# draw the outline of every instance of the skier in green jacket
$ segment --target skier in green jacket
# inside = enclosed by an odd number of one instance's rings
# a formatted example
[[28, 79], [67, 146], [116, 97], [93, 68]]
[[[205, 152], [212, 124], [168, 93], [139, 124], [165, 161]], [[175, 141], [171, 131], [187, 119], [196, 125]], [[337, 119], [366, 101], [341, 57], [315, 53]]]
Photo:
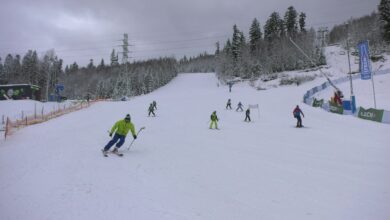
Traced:
[[126, 136], [130, 130], [135, 140], [137, 137], [134, 126], [131, 121], [130, 115], [128, 113], [125, 118], [125, 119], [120, 120], [115, 123], [110, 132], [109, 136], [112, 137], [112, 136], [115, 131], [115, 134], [111, 141], [109, 141], [102, 151], [105, 156], [106, 156], [110, 148], [115, 144], [116, 144], [116, 146], [112, 152], [118, 154], [118, 149], [122, 146], [125, 141]]
[[212, 129], [213, 124], [216, 130], [217, 128], [218, 130], [218, 126], [217, 123], [219, 119], [218, 118], [216, 114], [216, 111], [214, 111], [211, 116], [211, 120], [210, 127], [208, 128]]

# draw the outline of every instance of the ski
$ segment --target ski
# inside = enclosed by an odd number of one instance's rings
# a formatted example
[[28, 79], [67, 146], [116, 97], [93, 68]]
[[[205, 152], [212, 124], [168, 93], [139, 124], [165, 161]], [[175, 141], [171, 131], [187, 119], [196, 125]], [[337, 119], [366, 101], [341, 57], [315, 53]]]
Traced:
[[121, 153], [112, 151], [110, 152], [120, 157], [121, 157], [125, 154]]

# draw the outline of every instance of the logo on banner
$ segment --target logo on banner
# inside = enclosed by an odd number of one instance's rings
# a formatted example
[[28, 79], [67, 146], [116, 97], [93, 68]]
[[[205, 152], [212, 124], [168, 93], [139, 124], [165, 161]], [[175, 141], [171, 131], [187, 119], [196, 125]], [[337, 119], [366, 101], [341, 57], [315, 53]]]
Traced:
[[369, 48], [368, 41], [364, 41], [358, 44], [358, 45], [360, 60], [360, 64], [361, 78], [362, 80], [366, 80], [371, 79], [371, 73], [369, 55]]

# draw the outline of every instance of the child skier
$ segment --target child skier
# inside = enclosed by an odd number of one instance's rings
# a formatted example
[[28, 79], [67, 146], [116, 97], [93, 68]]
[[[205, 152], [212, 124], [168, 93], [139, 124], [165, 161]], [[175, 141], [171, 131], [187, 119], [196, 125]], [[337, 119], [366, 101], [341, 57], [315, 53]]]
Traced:
[[247, 119], [249, 123], [251, 121], [250, 116], [250, 108], [248, 108], [245, 113], [246, 115], [245, 120], [243, 121], [247, 121]]
[[298, 105], [297, 105], [295, 109], [293, 110], [293, 114], [296, 119], [297, 119], [297, 123], [296, 127], [303, 127], [302, 122], [301, 115], [300, 117], [301, 113], [304, 118], [304, 115], [302, 111], [301, 110]]
[[157, 110], [157, 105], [156, 101], [153, 101], [152, 103], [155, 110]]
[[208, 128], [212, 129], [213, 124], [216, 130], [217, 128], [218, 130], [218, 126], [217, 123], [219, 119], [218, 118], [216, 114], [216, 111], [214, 111], [211, 116], [211, 120], [210, 127]]
[[154, 111], [154, 107], [153, 103], [151, 103], [148, 109], [149, 113], [148, 114], [149, 117], [152, 113], [154, 117], [155, 115]]
[[127, 114], [125, 118], [125, 119], [117, 121], [112, 128], [110, 132], [109, 136], [112, 137], [112, 135], [115, 131], [115, 134], [113, 138], [109, 141], [102, 151], [103, 151], [104, 156], [107, 156], [107, 154], [110, 148], [115, 144], [116, 144], [116, 146], [112, 152], [119, 155], [119, 156], [123, 156], [123, 154], [118, 154], [118, 149], [124, 144], [126, 136], [130, 130], [135, 140], [137, 137], [134, 126], [131, 122], [131, 119], [129, 114]]
[[237, 112], [240, 108], [240, 111], [243, 111], [242, 105], [243, 106], [241, 102], [239, 102], [236, 110]]
[[226, 109], [228, 109], [228, 108], [232, 109], [231, 104], [231, 99], [228, 99], [227, 106], [226, 104]]

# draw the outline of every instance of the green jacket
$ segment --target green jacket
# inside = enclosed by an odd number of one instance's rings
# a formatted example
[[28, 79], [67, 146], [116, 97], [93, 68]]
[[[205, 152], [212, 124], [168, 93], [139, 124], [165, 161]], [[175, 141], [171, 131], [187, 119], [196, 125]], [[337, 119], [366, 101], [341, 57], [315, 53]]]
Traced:
[[211, 117], [211, 121], [218, 121], [218, 118], [216, 114], [212, 113]]
[[130, 130], [134, 137], [134, 135], [136, 135], [134, 126], [131, 122], [127, 122], [123, 119], [124, 120], [120, 120], [115, 123], [111, 130], [111, 133], [114, 133], [116, 131], [117, 134], [126, 136]]

